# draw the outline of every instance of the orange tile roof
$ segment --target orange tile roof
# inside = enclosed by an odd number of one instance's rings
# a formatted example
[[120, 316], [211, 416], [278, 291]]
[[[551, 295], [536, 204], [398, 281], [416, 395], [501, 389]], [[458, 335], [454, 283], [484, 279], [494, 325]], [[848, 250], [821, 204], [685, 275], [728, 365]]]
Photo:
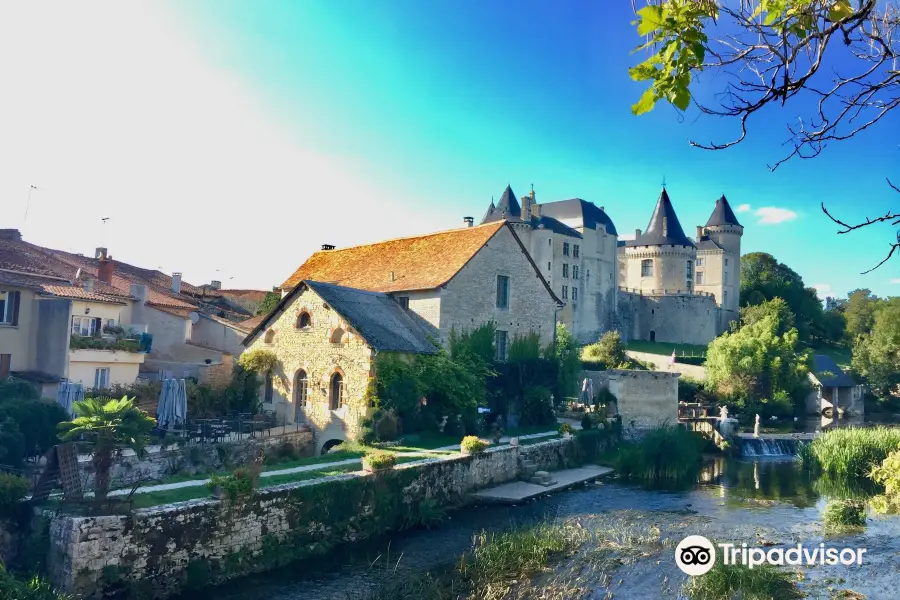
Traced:
[[242, 328], [249, 332], [256, 328], [257, 326], [265, 320], [268, 315], [262, 314], [240, 322], [238, 325]]
[[126, 304], [119, 297], [109, 296], [94, 292], [89, 292], [80, 287], [63, 285], [45, 285], [41, 287], [45, 293], [60, 297], [116, 304]]
[[371, 291], [386, 292], [433, 289], [448, 283], [468, 262], [506, 223], [500, 221], [474, 227], [469, 227], [419, 236], [390, 240], [361, 246], [316, 252], [281, 286], [286, 289], [292, 289], [302, 280], [311, 280]]

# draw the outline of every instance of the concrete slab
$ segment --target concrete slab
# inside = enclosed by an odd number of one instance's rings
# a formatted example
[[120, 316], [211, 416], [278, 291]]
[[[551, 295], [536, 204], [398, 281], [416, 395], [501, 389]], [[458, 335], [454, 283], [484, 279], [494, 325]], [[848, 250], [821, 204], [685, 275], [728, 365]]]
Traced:
[[517, 504], [547, 494], [565, 489], [581, 483], [588, 482], [612, 473], [613, 469], [594, 465], [588, 465], [578, 468], [551, 472], [554, 482], [551, 486], [543, 486], [529, 482], [519, 481], [508, 483], [478, 491], [470, 496], [475, 502], [501, 504]]

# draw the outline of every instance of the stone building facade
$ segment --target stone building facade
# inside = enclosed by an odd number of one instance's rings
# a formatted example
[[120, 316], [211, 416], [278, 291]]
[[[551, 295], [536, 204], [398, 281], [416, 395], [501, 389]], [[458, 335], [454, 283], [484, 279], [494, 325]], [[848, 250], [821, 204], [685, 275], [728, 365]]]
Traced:
[[434, 353], [437, 349], [428, 339], [428, 333], [388, 295], [302, 280], [279, 304], [277, 308], [250, 333], [245, 342], [248, 351], [263, 349], [273, 352], [278, 360], [274, 369], [267, 374], [260, 393], [264, 408], [276, 412], [288, 422], [307, 422], [315, 433], [317, 452], [344, 439], [356, 439], [361, 420], [371, 412], [365, 395], [369, 382], [375, 375], [375, 356], [381, 352], [396, 352], [406, 354]]

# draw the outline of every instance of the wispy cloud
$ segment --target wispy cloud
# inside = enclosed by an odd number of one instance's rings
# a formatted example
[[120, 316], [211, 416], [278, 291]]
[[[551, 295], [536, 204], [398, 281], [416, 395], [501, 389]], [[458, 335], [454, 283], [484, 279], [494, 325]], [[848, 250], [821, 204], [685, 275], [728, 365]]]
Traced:
[[741, 213], [750, 211], [752, 205], [748, 204], [742, 204], [738, 206], [737, 205], [736, 211], [737, 213]]
[[900, 278], [894, 278], [896, 279], [891, 279], [890, 282], [892, 284], [900, 284]]
[[826, 283], [818, 283], [811, 286], [816, 290], [818, 295], [820, 299], [824, 299], [824, 298], [829, 296], [833, 296], [833, 289], [831, 285]]
[[776, 207], [763, 207], [758, 209], [754, 212], [755, 216], [759, 219], [757, 223], [762, 225], [773, 224], [778, 224], [796, 219], [797, 213], [788, 209]]

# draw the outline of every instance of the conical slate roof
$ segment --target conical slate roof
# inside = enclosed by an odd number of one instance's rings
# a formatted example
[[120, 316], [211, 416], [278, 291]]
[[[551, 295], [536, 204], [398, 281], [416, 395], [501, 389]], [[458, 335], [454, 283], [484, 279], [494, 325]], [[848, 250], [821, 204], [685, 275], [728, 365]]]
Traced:
[[706, 227], [731, 225], [736, 226], [741, 226], [724, 195], [722, 195], [716, 202], [715, 207], [709, 219], [706, 224]]
[[664, 187], [645, 232], [630, 245], [639, 246], [666, 245], [694, 246], [693, 242], [685, 235], [667, 193]]
[[482, 224], [502, 220], [513, 221], [517, 221], [521, 220], [521, 207], [514, 193], [508, 184], [496, 206], [492, 203], [482, 221]]

